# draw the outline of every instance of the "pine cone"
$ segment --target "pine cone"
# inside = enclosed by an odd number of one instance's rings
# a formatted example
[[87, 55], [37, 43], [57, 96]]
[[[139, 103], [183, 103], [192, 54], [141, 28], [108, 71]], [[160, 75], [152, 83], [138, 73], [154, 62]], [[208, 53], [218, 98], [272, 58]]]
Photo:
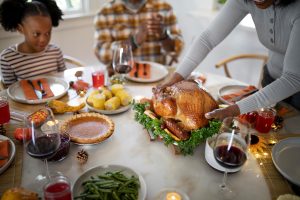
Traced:
[[77, 157], [76, 157], [80, 164], [85, 164], [87, 162], [88, 158], [88, 153], [83, 149], [80, 150], [82, 151], [77, 152]]

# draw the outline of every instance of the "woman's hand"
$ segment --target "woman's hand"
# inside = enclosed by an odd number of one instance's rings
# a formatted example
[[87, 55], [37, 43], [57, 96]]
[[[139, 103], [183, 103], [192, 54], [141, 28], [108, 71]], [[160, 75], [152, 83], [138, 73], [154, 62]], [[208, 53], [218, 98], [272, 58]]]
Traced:
[[169, 79], [161, 84], [157, 85], [155, 89], [153, 90], [157, 91], [160, 91], [164, 89], [169, 86], [170, 86], [184, 79], [179, 73], [175, 72], [176, 73], [173, 73]]
[[208, 119], [217, 119], [222, 120], [227, 117], [232, 117], [237, 116], [241, 113], [240, 112], [239, 108], [237, 104], [233, 104], [235, 105], [231, 105], [225, 108], [217, 109], [214, 110], [205, 114], [205, 117]]

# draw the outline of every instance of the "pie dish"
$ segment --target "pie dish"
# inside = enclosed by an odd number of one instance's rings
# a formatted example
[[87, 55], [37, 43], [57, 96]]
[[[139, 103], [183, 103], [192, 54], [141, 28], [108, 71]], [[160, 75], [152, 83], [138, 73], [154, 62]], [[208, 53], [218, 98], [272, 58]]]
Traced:
[[112, 120], [108, 117], [104, 115], [102, 115], [98, 113], [84, 113], [76, 115], [75, 115], [69, 119], [64, 122], [61, 126], [61, 131], [66, 132], [70, 135], [70, 138], [72, 142], [79, 144], [96, 144], [101, 142], [105, 140], [111, 136], [114, 130], [114, 124]]

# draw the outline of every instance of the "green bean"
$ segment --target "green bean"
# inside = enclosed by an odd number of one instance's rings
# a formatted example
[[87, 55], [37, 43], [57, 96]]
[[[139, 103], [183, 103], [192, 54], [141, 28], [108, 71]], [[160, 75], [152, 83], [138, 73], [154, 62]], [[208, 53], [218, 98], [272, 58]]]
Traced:
[[114, 190], [112, 193], [113, 198], [116, 200], [120, 200], [120, 199]]
[[102, 174], [95, 176], [98, 178], [92, 177], [88, 180], [87, 180], [82, 183], [82, 187], [84, 188], [84, 192], [79, 195], [74, 199], [94, 199], [109, 200], [107, 199], [124, 200], [137, 199], [138, 195], [138, 190], [140, 186], [138, 177], [133, 176], [129, 177], [125, 176], [120, 170], [115, 172], [106, 172], [103, 176]]

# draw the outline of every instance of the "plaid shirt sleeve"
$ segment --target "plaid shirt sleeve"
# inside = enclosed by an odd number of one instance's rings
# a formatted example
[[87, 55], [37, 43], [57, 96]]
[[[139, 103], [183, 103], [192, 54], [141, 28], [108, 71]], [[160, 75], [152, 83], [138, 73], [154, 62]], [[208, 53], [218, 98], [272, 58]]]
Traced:
[[109, 18], [111, 17], [107, 14], [110, 12], [111, 8], [110, 9], [110, 4], [108, 4], [95, 16], [94, 23], [96, 31], [95, 32], [95, 37], [96, 43], [94, 48], [96, 56], [97, 56], [99, 60], [105, 64], [107, 64], [111, 62], [112, 58], [112, 54], [111, 45], [113, 41], [112, 31], [111, 26], [109, 23]]
[[174, 52], [176, 52], [176, 55], [180, 55], [181, 52], [183, 48], [184, 44], [181, 31], [178, 25], [176, 16], [175, 15], [171, 6], [169, 5], [167, 5], [165, 10], [166, 10], [164, 14], [165, 18], [164, 17], [164, 22], [166, 26], [166, 28], [170, 30], [171, 35], [175, 42], [175, 47]]

